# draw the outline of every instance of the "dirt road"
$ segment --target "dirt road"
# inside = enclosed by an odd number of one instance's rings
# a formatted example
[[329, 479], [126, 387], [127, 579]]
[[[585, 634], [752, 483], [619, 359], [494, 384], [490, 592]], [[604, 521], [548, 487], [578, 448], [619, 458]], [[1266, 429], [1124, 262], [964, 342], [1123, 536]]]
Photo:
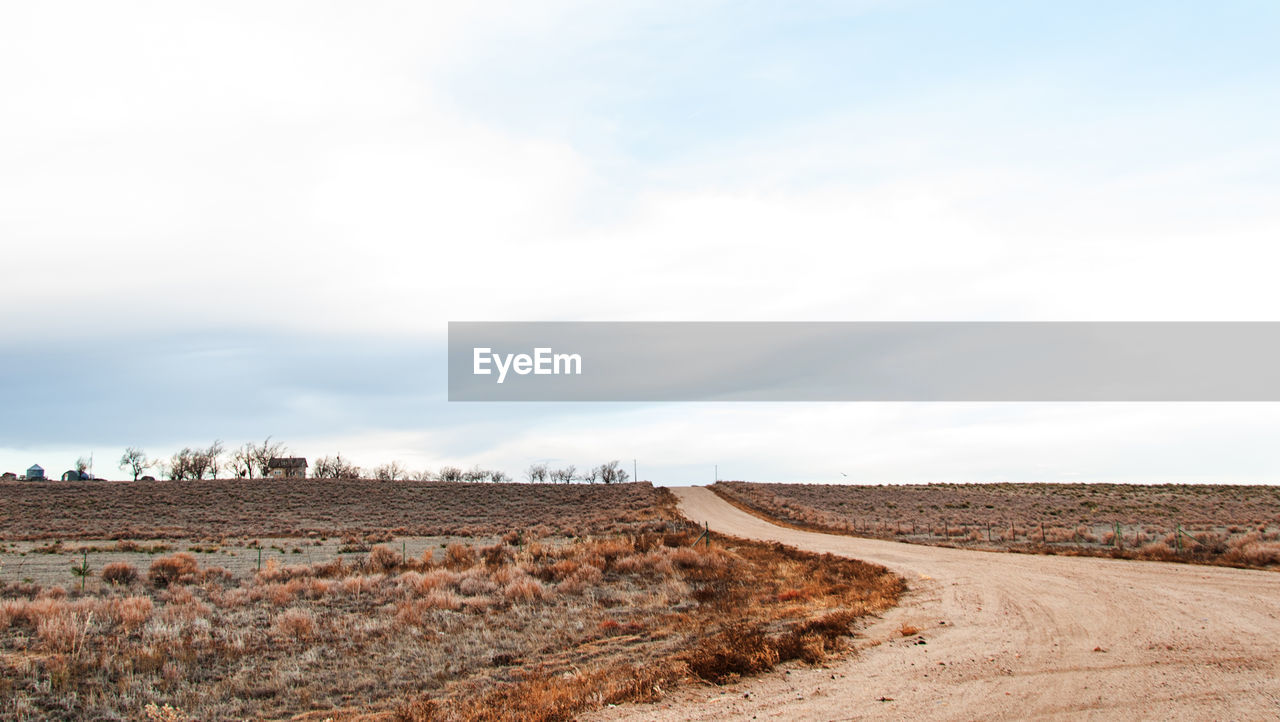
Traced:
[[[736, 719], [822, 720], [853, 719], [1280, 719], [1280, 573], [1149, 562], [977, 552], [803, 532], [775, 526], [732, 507], [704, 488], [674, 488], [686, 516], [727, 534], [782, 542], [806, 550], [839, 554], [882, 564], [906, 577], [912, 590], [901, 605], [865, 631], [857, 655], [824, 669], [792, 668], [726, 688], [699, 688], [675, 693], [659, 704], [621, 707], [600, 713], [599, 719], [731, 720]], [[897, 630], [903, 622], [921, 628], [922, 635], [905, 639]]]

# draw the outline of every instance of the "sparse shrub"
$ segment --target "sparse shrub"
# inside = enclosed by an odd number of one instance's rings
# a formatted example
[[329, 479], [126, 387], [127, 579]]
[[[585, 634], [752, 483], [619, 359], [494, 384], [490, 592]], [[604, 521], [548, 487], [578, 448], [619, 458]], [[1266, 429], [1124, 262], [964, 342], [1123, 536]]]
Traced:
[[458, 585], [458, 591], [467, 596], [478, 596], [492, 593], [497, 591], [497, 586], [481, 568], [472, 568], [463, 574]]
[[652, 567], [652, 565], [649, 561], [649, 554], [633, 554], [616, 559], [613, 564], [613, 571], [622, 574], [639, 574]]
[[1280, 565], [1280, 544], [1264, 541], [1265, 536], [1255, 531], [1234, 539], [1228, 544], [1228, 548], [1223, 557], [1227, 563], [1249, 566], [1267, 566]]
[[64, 599], [67, 595], [66, 589], [59, 586], [54, 586], [41, 589], [35, 598], [38, 600], [59, 600]]
[[313, 613], [309, 610], [298, 608], [290, 608], [277, 615], [272, 625], [272, 631], [282, 637], [298, 640], [306, 640], [311, 638], [316, 630], [316, 621]]
[[1169, 561], [1177, 558], [1175, 551], [1164, 541], [1153, 541], [1142, 546], [1138, 551], [1138, 558], [1149, 560]]
[[546, 597], [546, 589], [538, 580], [524, 575], [507, 583], [502, 589], [503, 598], [510, 602], [518, 602], [538, 600]]
[[458, 570], [466, 569], [476, 564], [477, 558], [476, 554], [473, 548], [469, 546], [455, 543], [447, 546], [445, 552], [444, 563], [449, 569]]
[[780, 591], [775, 599], [780, 602], [788, 602], [800, 600], [805, 600], [810, 598], [814, 595], [810, 589], [801, 589], [793, 588]]
[[422, 604], [430, 608], [439, 609], [457, 610], [461, 608], [462, 604], [462, 598], [452, 591], [445, 589], [434, 589], [426, 594], [421, 600]]
[[132, 584], [138, 579], [138, 572], [134, 566], [125, 562], [111, 562], [103, 566], [101, 577], [103, 581], [109, 584], [123, 586], [127, 586]]
[[573, 575], [578, 569], [580, 565], [577, 561], [570, 559], [562, 559], [544, 567], [539, 570], [539, 576], [546, 581], [561, 581]]
[[514, 560], [514, 553], [511, 547], [501, 543], [482, 548], [480, 551], [480, 557], [488, 567], [496, 567], [511, 564]]
[[760, 626], [738, 624], [731, 626], [721, 633], [701, 642], [685, 658], [691, 672], [698, 677], [716, 684], [725, 684], [744, 675], [758, 673], [769, 669], [780, 660], [777, 650], [770, 642]]
[[152, 585], [159, 589], [164, 589], [175, 583], [186, 583], [193, 581], [198, 571], [198, 564], [194, 555], [188, 552], [179, 552], [172, 555], [160, 557], [153, 561], [149, 569], [148, 576]]
[[23, 616], [24, 606], [23, 602], [16, 600], [7, 600], [5, 601], [0, 601], [0, 632], [7, 630], [12, 624]]
[[570, 595], [577, 595], [598, 584], [603, 578], [603, 572], [593, 565], [583, 564], [571, 575], [556, 585], [556, 589], [558, 593]]
[[422, 575], [416, 590], [420, 594], [425, 594], [436, 589], [452, 589], [457, 587], [461, 576], [457, 573], [447, 569], [434, 569]]
[[197, 598], [189, 588], [179, 585], [173, 585], [163, 592], [162, 597], [166, 602], [161, 611], [161, 617], [167, 622], [190, 622], [196, 619], [207, 618], [213, 610]]
[[153, 608], [153, 603], [150, 598], [138, 596], [124, 598], [116, 598], [111, 601], [111, 614], [116, 623], [128, 630], [133, 630], [139, 628], [150, 618]]
[[66, 605], [57, 605], [39, 614], [34, 621], [36, 625], [36, 636], [45, 647], [56, 652], [71, 652], [81, 645], [92, 619], [92, 614], [81, 614], [73, 611]]
[[380, 544], [373, 547], [368, 558], [366, 565], [369, 570], [375, 573], [390, 573], [398, 569], [402, 561], [401, 554], [386, 545]]

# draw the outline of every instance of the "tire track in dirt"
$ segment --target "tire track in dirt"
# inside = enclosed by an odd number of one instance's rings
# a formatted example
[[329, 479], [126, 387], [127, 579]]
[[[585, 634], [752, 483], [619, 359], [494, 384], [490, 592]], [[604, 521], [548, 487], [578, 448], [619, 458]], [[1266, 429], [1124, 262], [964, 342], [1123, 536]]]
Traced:
[[[809, 551], [835, 553], [885, 565], [906, 578], [911, 590], [900, 605], [864, 630], [857, 655], [824, 668], [793, 667], [725, 688], [706, 687], [678, 691], [659, 704], [624, 706], [591, 715], [593, 719], [732, 720], [955, 719], [1280, 719], [1280, 573], [1225, 568], [1081, 557], [1061, 557], [969, 551], [805, 532], [772, 525], [725, 503], [704, 487], [674, 488], [685, 516], [725, 534], [781, 542]], [[895, 632], [903, 622], [921, 628], [925, 645]]]

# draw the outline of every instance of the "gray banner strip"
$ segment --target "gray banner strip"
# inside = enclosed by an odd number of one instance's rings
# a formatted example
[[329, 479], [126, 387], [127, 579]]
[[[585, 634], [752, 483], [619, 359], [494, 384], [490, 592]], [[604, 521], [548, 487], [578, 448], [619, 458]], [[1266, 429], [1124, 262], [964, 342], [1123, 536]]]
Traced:
[[449, 324], [449, 400], [456, 401], [1280, 401], [1280, 322], [455, 322]]

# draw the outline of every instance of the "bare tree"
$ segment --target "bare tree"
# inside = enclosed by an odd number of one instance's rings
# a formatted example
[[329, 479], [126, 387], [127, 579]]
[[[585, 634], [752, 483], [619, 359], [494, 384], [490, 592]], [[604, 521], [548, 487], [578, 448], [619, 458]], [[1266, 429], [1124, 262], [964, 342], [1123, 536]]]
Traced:
[[595, 483], [600, 471], [600, 466], [588, 469], [584, 469], [578, 479], [580, 481], [587, 483]]
[[548, 475], [548, 466], [545, 464], [531, 464], [525, 472], [526, 480], [531, 483], [541, 483], [546, 482]]
[[[269, 435], [261, 445], [248, 444], [251, 449], [251, 466], [257, 470], [260, 477], [265, 478], [268, 473], [270, 461], [283, 455], [286, 451], [285, 445], [281, 442], [272, 442]], [[252, 478], [252, 472], [249, 477]]]
[[134, 447], [128, 447], [125, 451], [120, 460], [119, 465], [119, 469], [127, 469], [132, 472], [134, 481], [138, 480], [142, 473], [144, 471], [152, 465], [148, 460], [144, 451]]
[[220, 439], [216, 439], [204, 452], [208, 463], [210, 477], [217, 480], [220, 466], [220, 458], [225, 450], [223, 443]]
[[404, 479], [406, 476], [406, 470], [400, 462], [393, 461], [379, 466], [374, 471], [374, 478], [381, 481], [395, 481]]
[[205, 449], [184, 449], [183, 451], [187, 457], [187, 471], [191, 480], [198, 480], [203, 479], [210, 466], [210, 461]]
[[173, 481], [178, 481], [186, 479], [191, 472], [191, 458], [192, 450], [189, 448], [185, 448], [171, 456], [165, 468], [166, 474], [169, 479]]
[[490, 471], [488, 477], [492, 483], [503, 483], [511, 481], [511, 477], [504, 472], [499, 470]]
[[165, 468], [170, 480], [198, 480], [203, 478], [209, 467], [209, 460], [205, 450], [185, 447], [172, 456]]
[[550, 476], [551, 481], [559, 483], [571, 483], [576, 477], [576, 468], [573, 464], [564, 468], [551, 471]]
[[438, 476], [440, 481], [449, 482], [458, 482], [462, 481], [464, 477], [464, 473], [460, 468], [453, 466], [446, 466], [441, 468]]
[[424, 469], [414, 473], [412, 476], [413, 480], [427, 482], [436, 480], [435, 474], [428, 469]]
[[81, 479], [86, 478], [90, 463], [88, 458], [81, 456], [75, 461], [75, 470]]
[[601, 480], [604, 484], [623, 483], [627, 481], [629, 477], [628, 473], [620, 468], [620, 462], [617, 460], [612, 460], [596, 468], [593, 475]]
[[253, 452], [255, 447], [253, 443], [249, 442], [232, 451], [230, 462], [233, 473], [239, 478], [253, 478]]
[[487, 480], [489, 476], [489, 472], [483, 469], [477, 464], [470, 470], [463, 473], [463, 480], [469, 482], [481, 482]]
[[322, 479], [360, 479], [361, 468], [342, 458], [340, 453], [333, 457], [323, 457], [317, 460], [313, 468], [313, 478]]

